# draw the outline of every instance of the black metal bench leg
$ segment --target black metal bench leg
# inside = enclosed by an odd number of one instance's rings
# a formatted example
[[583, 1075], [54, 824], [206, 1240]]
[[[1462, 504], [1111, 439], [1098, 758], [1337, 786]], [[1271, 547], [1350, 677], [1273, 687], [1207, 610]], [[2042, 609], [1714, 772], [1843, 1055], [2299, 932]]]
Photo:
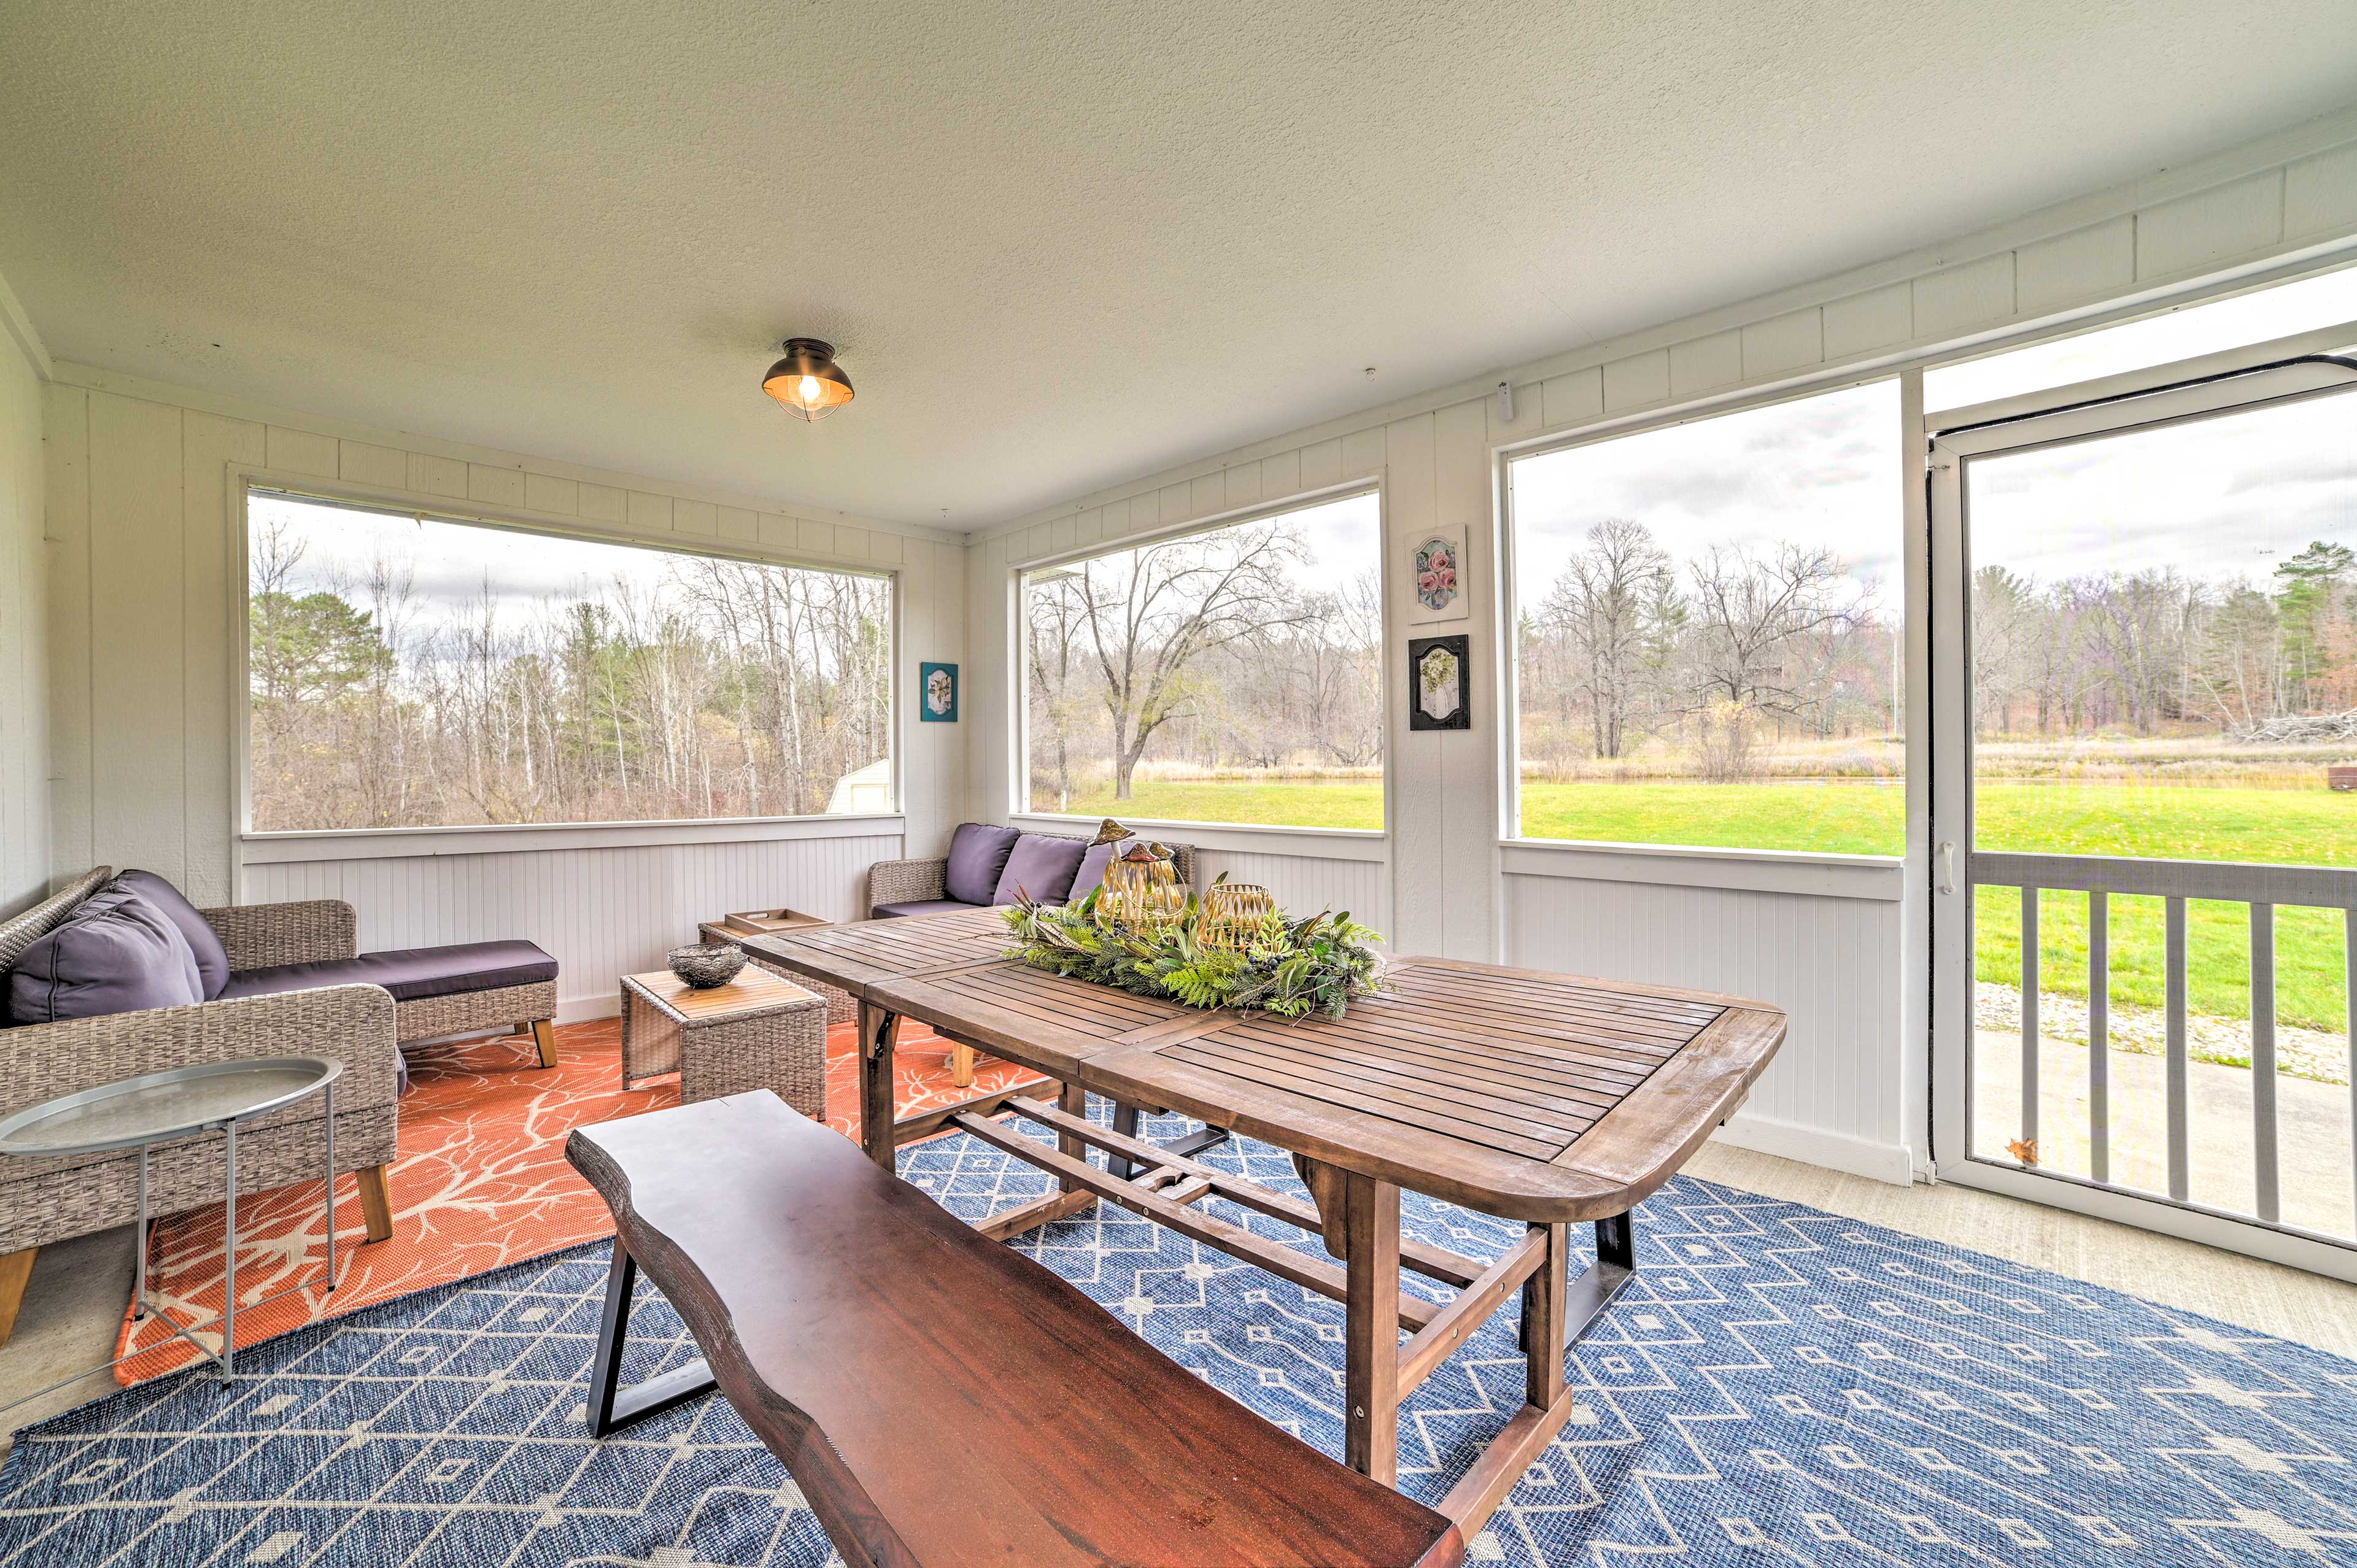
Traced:
[[[1140, 1110], [1132, 1104], [1116, 1101], [1114, 1106], [1111, 1118], [1112, 1130], [1117, 1134], [1134, 1138], [1138, 1134]], [[1133, 1179], [1141, 1173], [1135, 1164], [1125, 1155], [1108, 1153], [1108, 1167], [1112, 1175], [1124, 1179]]]
[[[1596, 1262], [1568, 1284], [1566, 1303], [1567, 1343], [1575, 1343], [1586, 1334], [1634, 1273], [1633, 1213], [1626, 1212], [1595, 1220]], [[1529, 1294], [1524, 1292], [1519, 1336], [1520, 1348], [1526, 1356], [1529, 1350]]]
[[626, 1424], [649, 1417], [713, 1390], [716, 1386], [706, 1362], [700, 1359], [629, 1389], [619, 1385], [637, 1275], [635, 1262], [618, 1236], [615, 1241], [591, 1369], [587, 1404], [589, 1436], [599, 1439]]
[[[1190, 1156], [1226, 1140], [1229, 1135], [1225, 1129], [1208, 1125], [1157, 1146], [1180, 1157]], [[1137, 1137], [1141, 1112], [1137, 1106], [1115, 1101], [1112, 1114], [1112, 1130], [1122, 1136]], [[1108, 1153], [1108, 1168], [1112, 1175], [1124, 1179], [1134, 1179], [1144, 1172], [1136, 1163], [1121, 1155]]]

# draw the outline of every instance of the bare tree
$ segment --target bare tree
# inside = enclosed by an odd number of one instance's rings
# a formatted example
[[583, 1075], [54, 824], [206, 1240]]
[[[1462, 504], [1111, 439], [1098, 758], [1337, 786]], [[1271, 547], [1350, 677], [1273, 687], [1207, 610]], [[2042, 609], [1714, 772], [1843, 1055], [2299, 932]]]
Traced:
[[1652, 695], [1648, 676], [1655, 671], [1653, 619], [1663, 611], [1664, 588], [1674, 592], [1672, 560], [1643, 524], [1626, 519], [1609, 519], [1593, 526], [1549, 591], [1540, 611], [1540, 623], [1563, 633], [1569, 656], [1568, 688], [1584, 701], [1592, 725], [1594, 755], [1614, 759], [1623, 755], [1631, 729]]
[[1135, 770], [1153, 737], [1165, 725], [1191, 714], [1193, 669], [1206, 653], [1305, 619], [1308, 614], [1290, 592], [1286, 567], [1308, 558], [1299, 539], [1277, 519], [1142, 547], [1137, 551], [1085, 561], [1077, 568], [1081, 618], [1109, 724], [1116, 800], [1131, 800]]

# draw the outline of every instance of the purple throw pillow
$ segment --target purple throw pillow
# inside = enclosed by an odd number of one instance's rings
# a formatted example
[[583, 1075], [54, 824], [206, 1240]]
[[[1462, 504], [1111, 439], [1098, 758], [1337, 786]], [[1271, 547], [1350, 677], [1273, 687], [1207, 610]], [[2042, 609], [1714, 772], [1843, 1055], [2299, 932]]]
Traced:
[[1017, 830], [969, 822], [957, 827], [949, 851], [944, 875], [945, 897], [969, 904], [986, 906], [994, 902], [1000, 877], [1019, 834]]
[[128, 887], [172, 920], [188, 942], [196, 961], [203, 1000], [217, 999], [228, 983], [232, 968], [220, 936], [198, 910], [173, 885], [156, 874], [134, 868], [118, 874], [111, 885]]
[[1024, 832], [1013, 847], [998, 882], [992, 902], [1001, 905], [1013, 905], [1018, 886], [1037, 903], [1064, 903], [1073, 887], [1074, 875], [1088, 848], [1081, 840]]
[[80, 906], [64, 924], [32, 943], [9, 974], [9, 1012], [16, 1024], [38, 1024], [161, 1007], [193, 1004], [204, 1000], [195, 956], [183, 934], [167, 915], [130, 888], [110, 884]]
[[1084, 900], [1089, 894], [1102, 886], [1106, 869], [1116, 854], [1131, 841], [1118, 841], [1088, 847], [1074, 875], [1067, 899], [1075, 906]]

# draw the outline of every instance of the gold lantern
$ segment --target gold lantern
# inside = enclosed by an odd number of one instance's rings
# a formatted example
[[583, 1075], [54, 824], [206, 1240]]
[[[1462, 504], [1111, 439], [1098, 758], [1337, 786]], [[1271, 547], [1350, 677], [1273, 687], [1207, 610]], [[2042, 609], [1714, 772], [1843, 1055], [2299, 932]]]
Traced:
[[1196, 930], [1197, 942], [1206, 948], [1238, 953], [1247, 948], [1267, 916], [1275, 912], [1275, 900], [1265, 888], [1251, 885], [1227, 883], [1223, 878], [1203, 896]]
[[1094, 912], [1099, 923], [1117, 922], [1143, 930], [1165, 930], [1183, 918], [1187, 901], [1186, 887], [1178, 881], [1171, 852], [1160, 843], [1138, 843], [1109, 861]]

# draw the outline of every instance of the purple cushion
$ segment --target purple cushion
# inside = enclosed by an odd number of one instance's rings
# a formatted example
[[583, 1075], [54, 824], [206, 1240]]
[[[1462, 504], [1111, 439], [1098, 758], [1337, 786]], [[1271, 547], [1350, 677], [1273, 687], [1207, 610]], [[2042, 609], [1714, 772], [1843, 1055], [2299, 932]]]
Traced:
[[1073, 886], [1074, 875], [1086, 853], [1087, 844], [1076, 839], [1023, 832], [1010, 853], [994, 893], [993, 903], [1012, 906], [1018, 886], [1038, 903], [1063, 903]]
[[903, 901], [876, 905], [871, 912], [875, 918], [888, 918], [937, 914], [962, 911], [982, 907], [952, 899]]
[[204, 999], [218, 998], [229, 979], [232, 968], [220, 936], [190, 902], [167, 880], [149, 871], [132, 869], [119, 873], [113, 882], [130, 887], [171, 919], [186, 940], [193, 954]]
[[366, 953], [355, 958], [280, 965], [239, 972], [231, 976], [221, 995], [231, 998], [354, 983], [382, 985], [398, 1003], [556, 980], [557, 961], [529, 940], [502, 940]]
[[1016, 829], [968, 822], [957, 827], [949, 851], [944, 876], [944, 892], [948, 898], [973, 905], [989, 905], [995, 900], [1000, 876], [1020, 834]]
[[196, 958], [173, 919], [130, 887], [109, 883], [78, 907], [63, 924], [31, 943], [9, 974], [8, 1012], [16, 1024], [35, 1024], [195, 1004], [203, 1000]]
[[1069, 901], [1078, 903], [1085, 899], [1088, 894], [1101, 886], [1106, 868], [1114, 857], [1129, 841], [1121, 841], [1087, 847], [1069, 889]]

